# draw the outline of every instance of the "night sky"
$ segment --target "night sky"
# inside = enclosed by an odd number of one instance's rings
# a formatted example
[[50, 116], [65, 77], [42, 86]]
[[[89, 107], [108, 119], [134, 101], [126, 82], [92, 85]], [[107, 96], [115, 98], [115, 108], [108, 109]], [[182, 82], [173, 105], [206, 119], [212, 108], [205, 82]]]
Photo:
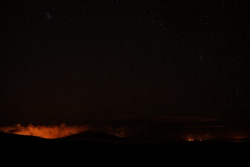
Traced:
[[218, 117], [233, 120], [246, 120], [250, 119], [249, 108], [250, 78], [249, 63], [246, 59], [249, 55], [250, 32], [249, 1], [245, 0], [236, 0], [232, 1], [222, 0], [189, 0], [185, 1], [171, 0], [154, 0], [150, 1], [138, 0], [88, 0], [60, 1], [30, 0], [15, 1], [9, 0], [6, 5], [1, 5], [0, 16], [1, 20], [0, 35], [1, 46], [0, 59], [1, 92], [0, 97], [0, 124], [29, 123], [81, 123], [87, 121], [94, 121], [118, 119], [147, 119], [164, 118], [169, 116], [192, 117]]

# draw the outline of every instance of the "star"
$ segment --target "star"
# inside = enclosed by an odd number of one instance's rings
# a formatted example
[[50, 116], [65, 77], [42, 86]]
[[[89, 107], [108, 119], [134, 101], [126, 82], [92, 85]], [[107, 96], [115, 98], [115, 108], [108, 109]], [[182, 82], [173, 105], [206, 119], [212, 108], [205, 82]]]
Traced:
[[49, 12], [45, 12], [45, 14], [46, 18], [50, 20], [51, 19], [52, 19], [51, 13]]

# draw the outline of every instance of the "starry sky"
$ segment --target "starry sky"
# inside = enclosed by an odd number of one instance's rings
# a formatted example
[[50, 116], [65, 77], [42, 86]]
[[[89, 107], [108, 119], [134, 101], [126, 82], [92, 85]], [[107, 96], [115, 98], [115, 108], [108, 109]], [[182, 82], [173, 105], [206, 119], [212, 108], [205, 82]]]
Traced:
[[1, 24], [0, 39], [1, 43], [0, 72], [1, 79], [0, 110], [0, 124], [21, 123], [52, 123], [63, 122], [80, 123], [86, 121], [108, 120], [113, 119], [151, 118], [171, 116], [209, 116], [240, 120], [249, 118], [249, 86], [250, 82], [248, 62], [246, 58], [249, 54], [250, 29], [249, 14], [249, 2], [245, 0], [222, 0], [210, 1], [188, 0], [184, 2], [176, 0], [157, 0], [151, 1], [129, 0], [89, 0], [59, 1], [31, 0], [15, 1], [11, 0], [1, 7]]

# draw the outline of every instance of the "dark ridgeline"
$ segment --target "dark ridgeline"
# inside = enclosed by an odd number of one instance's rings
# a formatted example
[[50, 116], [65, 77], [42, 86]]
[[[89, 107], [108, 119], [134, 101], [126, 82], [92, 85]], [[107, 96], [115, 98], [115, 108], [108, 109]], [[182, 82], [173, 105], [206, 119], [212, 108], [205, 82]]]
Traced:
[[[218, 151], [226, 151], [230, 149], [248, 149], [250, 145], [250, 139], [248, 138], [239, 140], [229, 139], [212, 139], [201, 141], [177, 141], [169, 140], [164, 142], [160, 141], [141, 140], [129, 138], [121, 138], [101, 132], [95, 131], [87, 131], [81, 133], [70, 136], [57, 139], [47, 139], [31, 136], [27, 136], [5, 133], [0, 132], [0, 145], [3, 146], [12, 148], [16, 147], [25, 148], [25, 147], [33, 149], [35, 148], [52, 147], [70, 148], [74, 149], [79, 149], [106, 148], [116, 148], [114, 149], [123, 148], [133, 148], [137, 149], [141, 148], [144, 149], [148, 148], [153, 149], [166, 149], [169, 151], [191, 151], [189, 152], [196, 151], [209, 151], [214, 149]], [[222, 149], [227, 148], [224, 150]]]
[[[106, 162], [117, 164], [117, 163], [128, 164], [134, 163], [145, 164], [153, 163], [158, 165], [173, 163], [177, 164], [190, 161], [190, 160], [195, 161], [194, 163], [202, 163], [203, 159], [207, 163], [217, 163], [223, 160], [223, 164], [227, 163], [228, 161], [247, 158], [247, 152], [250, 147], [250, 140], [246, 138], [244, 142], [234, 142], [227, 140], [212, 140], [200, 142], [198, 141], [190, 142], [184, 141], [180, 142], [159, 142], [141, 141], [130, 139], [120, 139], [116, 137], [95, 131], [96, 132], [88, 132], [58, 139], [45, 139], [29, 136], [23, 136], [10, 134], [0, 133], [0, 147], [4, 157], [19, 160], [23, 160], [19, 162], [26, 163], [27, 160], [41, 164], [42, 163], [48, 163], [61, 164], [63, 165], [68, 164], [91, 163], [102, 164]], [[229, 157], [234, 158], [229, 160]]]

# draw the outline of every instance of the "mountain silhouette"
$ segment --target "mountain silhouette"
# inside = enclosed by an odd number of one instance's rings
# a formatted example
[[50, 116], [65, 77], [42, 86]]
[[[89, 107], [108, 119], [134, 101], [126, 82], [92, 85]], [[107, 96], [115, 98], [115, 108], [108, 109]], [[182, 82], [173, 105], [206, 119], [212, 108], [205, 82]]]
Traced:
[[110, 141], [114, 142], [115, 141], [119, 141], [123, 139], [114, 135], [109, 134], [101, 131], [86, 131], [84, 132], [83, 132], [69, 136], [63, 138], [61, 139], [68, 140], [87, 141], [104, 141], [102, 142]]
[[39, 137], [31, 136], [21, 135], [9, 133], [0, 132], [0, 141], [3, 142], [8, 142], [8, 143], [12, 142], [16, 144], [26, 143], [28, 142], [30, 143], [35, 142], [39, 143], [48, 139], [44, 139]]

